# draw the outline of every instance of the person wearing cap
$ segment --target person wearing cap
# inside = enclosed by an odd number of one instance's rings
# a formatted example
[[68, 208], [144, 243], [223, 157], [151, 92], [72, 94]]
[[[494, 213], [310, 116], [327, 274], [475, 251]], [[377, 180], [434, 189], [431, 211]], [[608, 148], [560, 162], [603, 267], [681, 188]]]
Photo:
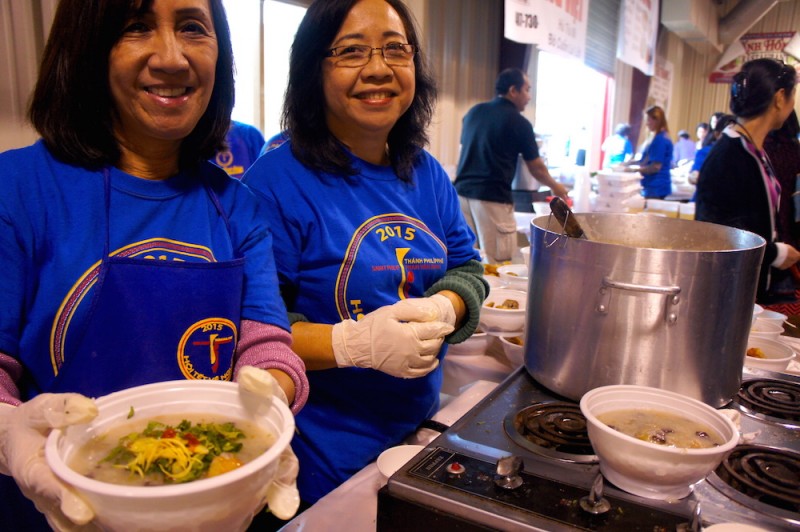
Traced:
[[697, 149], [695, 142], [692, 141], [688, 132], [682, 129], [678, 133], [678, 137], [674, 145], [673, 156], [673, 166], [677, 166], [684, 162], [693, 160]]

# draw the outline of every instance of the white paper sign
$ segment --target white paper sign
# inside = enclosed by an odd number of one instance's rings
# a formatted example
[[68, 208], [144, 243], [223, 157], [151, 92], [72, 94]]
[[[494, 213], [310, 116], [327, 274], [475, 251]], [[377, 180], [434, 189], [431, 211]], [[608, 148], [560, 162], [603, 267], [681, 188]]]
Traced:
[[584, 59], [586, 43], [586, 34], [589, 0], [505, 0], [505, 13], [504, 34], [507, 39], [522, 43], [535, 44], [542, 50], [561, 55]]
[[659, 20], [659, 0], [623, 0], [621, 5], [617, 52], [618, 59], [638, 69], [645, 74], [652, 76], [655, 68], [655, 59], [657, 36]]
[[656, 61], [656, 65], [653, 76], [650, 80], [649, 94], [648, 98], [647, 105], [659, 105], [667, 114], [669, 111], [669, 107], [672, 91], [674, 68], [672, 62], [660, 58]]

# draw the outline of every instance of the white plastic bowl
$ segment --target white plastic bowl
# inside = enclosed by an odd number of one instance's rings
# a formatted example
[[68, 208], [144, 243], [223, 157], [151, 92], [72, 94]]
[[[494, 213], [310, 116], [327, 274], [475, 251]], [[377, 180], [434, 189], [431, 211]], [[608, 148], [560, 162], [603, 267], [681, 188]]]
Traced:
[[779, 372], [784, 371], [795, 356], [794, 348], [779, 341], [766, 338], [753, 337], [752, 333], [748, 340], [747, 348], [760, 348], [763, 352], [766, 358], [759, 358], [746, 355], [744, 365], [749, 367], [758, 368]]
[[[121, 391], [96, 399], [99, 415], [90, 423], [52, 431], [46, 442], [45, 453], [47, 462], [58, 478], [75, 489], [90, 504], [96, 515], [94, 522], [105, 530], [146, 531], [175, 530], [176, 524], [185, 523], [194, 531], [245, 530], [254, 516], [266, 503], [266, 490], [277, 473], [278, 458], [291, 441], [295, 426], [294, 419], [289, 409], [278, 399], [268, 408], [252, 394], [240, 394], [238, 385], [228, 382], [205, 380], [183, 380], [150, 384]], [[130, 422], [127, 418], [132, 407], [135, 413], [134, 419], [145, 419], [164, 414], [215, 414], [234, 421], [241, 420], [253, 423], [276, 436], [276, 441], [265, 453], [235, 470], [215, 477], [182, 484], [155, 486], [124, 486], [93, 480], [74, 471], [67, 464], [73, 454], [93, 435], [105, 433], [116, 424]]]
[[756, 319], [763, 313], [765, 309], [760, 305], [756, 304], [754, 304], [753, 316], [752, 317], [752, 322], [755, 323]]
[[751, 327], [749, 336], [777, 340], [784, 330], [782, 325], [773, 321], [765, 321], [760, 317], [755, 320]]
[[383, 480], [385, 481], [416, 455], [426, 447], [419, 445], [399, 445], [388, 449], [382, 452], [379, 456], [376, 463]]
[[521, 248], [520, 249], [520, 253], [522, 257], [524, 265], [529, 266], [530, 262], [531, 246], [526, 246]]
[[[481, 330], [490, 334], [501, 334], [518, 332], [523, 330], [525, 322], [527, 303], [527, 293], [519, 290], [515, 290], [507, 288], [492, 289], [483, 304], [479, 321]], [[516, 300], [519, 304], [519, 309], [503, 309], [487, 306], [488, 304], [501, 305], [506, 299]]]
[[528, 287], [528, 281], [529, 269], [526, 264], [509, 264], [497, 268], [500, 280], [509, 288], [516, 290], [527, 291]]
[[[580, 402], [580, 408], [587, 420], [588, 434], [594, 450], [600, 461], [601, 472], [611, 482], [624, 491], [646, 498], [665, 500], [680, 499], [690, 494], [693, 486], [713, 471], [738, 442], [739, 432], [731, 420], [708, 405], [680, 394], [656, 388], [630, 385], [614, 385], [596, 388], [584, 394]], [[632, 409], [655, 410], [688, 418], [701, 423], [720, 435], [724, 443], [717, 447], [702, 449], [691, 449], [663, 446], [640, 440], [622, 433], [599, 421], [597, 416], [609, 412]]]
[[491, 339], [491, 336], [483, 332], [476, 332], [463, 342], [456, 344], [448, 345], [447, 355], [485, 355]]
[[787, 317], [786, 315], [778, 312], [767, 309], [764, 309], [757, 317], [757, 322], [767, 322], [777, 324], [782, 326], [785, 321], [786, 321]]
[[501, 280], [499, 276], [495, 275], [485, 275], [484, 278], [489, 285], [491, 291], [497, 288], [505, 287], [505, 283]]
[[[524, 364], [524, 346], [513, 343], [506, 337], [500, 337], [500, 341], [502, 345], [504, 353], [514, 368]], [[519, 337], [524, 343], [524, 334], [520, 334]]]

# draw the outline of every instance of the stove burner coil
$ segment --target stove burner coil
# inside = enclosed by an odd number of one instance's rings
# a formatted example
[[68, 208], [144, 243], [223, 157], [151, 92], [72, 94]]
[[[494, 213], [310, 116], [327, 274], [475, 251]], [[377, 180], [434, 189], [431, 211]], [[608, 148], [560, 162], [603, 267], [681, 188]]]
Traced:
[[518, 412], [514, 418], [514, 430], [527, 441], [538, 447], [566, 454], [586, 456], [593, 456], [594, 452], [589, 441], [585, 418], [581, 412], [579, 406], [564, 402], [544, 402], [529, 406]]
[[736, 447], [717, 469], [716, 473], [721, 480], [741, 493], [760, 502], [795, 513], [800, 511], [800, 454], [789, 451], [754, 445], [741, 445]]
[[736, 402], [754, 412], [779, 418], [788, 421], [800, 421], [800, 388], [797, 384], [767, 379], [758, 379], [745, 382], [737, 393]]

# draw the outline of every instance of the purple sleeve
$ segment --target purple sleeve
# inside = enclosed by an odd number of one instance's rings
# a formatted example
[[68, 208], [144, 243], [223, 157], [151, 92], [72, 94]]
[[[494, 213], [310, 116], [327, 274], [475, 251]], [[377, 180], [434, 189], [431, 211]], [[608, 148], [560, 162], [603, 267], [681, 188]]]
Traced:
[[19, 391], [16, 382], [21, 376], [22, 372], [22, 366], [16, 359], [0, 352], [0, 402], [14, 406], [21, 404]]
[[294, 414], [298, 413], [306, 403], [309, 392], [309, 386], [304, 363], [300, 357], [291, 350], [291, 334], [280, 327], [250, 320], [242, 320], [240, 340], [237, 349], [237, 358], [234, 370], [234, 382], [237, 378], [239, 369], [248, 365], [264, 369], [276, 369], [284, 372], [293, 380], [295, 387], [295, 398], [291, 405], [291, 409]]

